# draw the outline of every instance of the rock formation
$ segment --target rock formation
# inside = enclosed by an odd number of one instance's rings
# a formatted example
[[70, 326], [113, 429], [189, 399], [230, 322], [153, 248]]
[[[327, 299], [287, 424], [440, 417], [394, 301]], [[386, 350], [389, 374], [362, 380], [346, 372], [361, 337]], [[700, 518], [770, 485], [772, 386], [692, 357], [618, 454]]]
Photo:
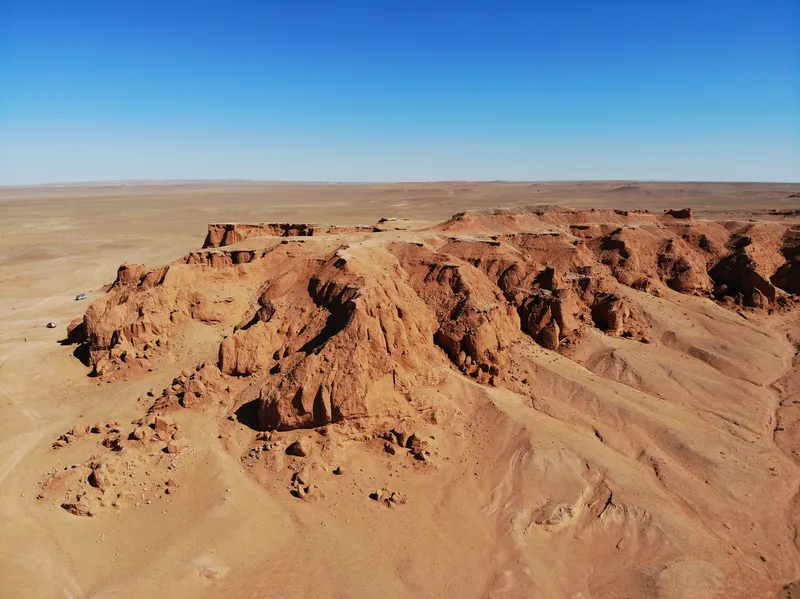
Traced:
[[314, 224], [265, 223], [247, 224], [227, 223], [229, 224], [209, 224], [208, 233], [202, 248], [216, 248], [235, 244], [251, 237], [275, 236], [280, 237], [311, 236], [319, 234], [320, 228]]
[[[289, 539], [295, 522], [318, 522], [336, 543], [352, 532], [380, 535], [388, 547], [401, 531], [424, 536], [431, 525], [457, 536], [465, 519], [480, 515], [480, 526], [464, 540], [492, 541], [471, 557], [487, 568], [475, 585], [481, 595], [541, 593], [540, 581], [548, 581], [547, 597], [596, 597], [759, 596], [798, 577], [793, 540], [797, 524], [798, 409], [794, 403], [797, 337], [777, 328], [792, 320], [800, 291], [800, 229], [782, 223], [697, 220], [690, 211], [640, 212], [533, 207], [464, 213], [436, 226], [388, 221], [377, 227], [215, 226], [207, 245], [161, 268], [125, 263], [105, 294], [67, 328], [67, 341], [82, 344], [95, 379], [86, 385], [128, 379], [117, 390], [140, 388], [134, 421], [81, 423], [52, 440], [53, 456], [68, 461], [40, 480], [37, 498], [77, 516], [95, 517], [128, 506], [186, 506], [200, 495], [208, 506], [251, 506], [252, 481], [221, 475], [231, 463], [260, 484], [277, 510], [256, 513], [256, 519], [280, 513]], [[417, 551], [413, 568], [427, 570], [429, 558]], [[549, 575], [569, 563], [570, 577]]]
[[[200, 406], [221, 395], [237, 406], [246, 401], [257, 403], [258, 424], [263, 429], [309, 428], [339, 422], [400, 416], [413, 405], [413, 389], [438, 371], [430, 366], [449, 363], [479, 383], [494, 386], [502, 379], [509, 348], [529, 338], [547, 350], [565, 351], [578, 345], [589, 332], [644, 340], [647, 332], [647, 308], [635, 301], [636, 293], [660, 294], [669, 290], [756, 308], [777, 308], [798, 292], [798, 233], [784, 225], [701, 222], [682, 211], [661, 216], [635, 212], [533, 208], [461, 214], [435, 228], [390, 239], [375, 233], [354, 244], [342, 243], [338, 233], [321, 234], [317, 225], [210, 225], [206, 248], [155, 270], [132, 264], [123, 264], [105, 297], [91, 305], [82, 320], [71, 323], [67, 338], [88, 345], [90, 363], [97, 376], [123, 378], [158, 367], [163, 354], [188, 351], [192, 344], [209, 344], [212, 360], [162, 394], [159, 405]], [[476, 231], [462, 237], [458, 233], [467, 223]], [[235, 245], [247, 238], [247, 250]]]

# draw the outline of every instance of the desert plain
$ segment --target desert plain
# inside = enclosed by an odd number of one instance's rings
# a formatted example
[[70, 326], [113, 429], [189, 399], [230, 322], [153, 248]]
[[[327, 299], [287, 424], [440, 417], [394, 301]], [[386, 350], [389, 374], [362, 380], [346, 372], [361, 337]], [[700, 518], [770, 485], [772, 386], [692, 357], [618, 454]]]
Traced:
[[568, 599], [701, 598], [782, 599], [800, 595], [800, 184], [587, 182], [517, 183], [310, 184], [188, 181], [0, 188], [0, 597], [91, 598], [435, 597]]

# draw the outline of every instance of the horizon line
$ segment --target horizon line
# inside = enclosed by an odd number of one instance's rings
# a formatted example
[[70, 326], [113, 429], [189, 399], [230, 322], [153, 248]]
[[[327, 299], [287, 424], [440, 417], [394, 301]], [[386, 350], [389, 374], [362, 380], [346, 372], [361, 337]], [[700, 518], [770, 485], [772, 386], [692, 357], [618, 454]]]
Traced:
[[730, 180], [652, 179], [474, 179], [410, 180], [375, 181], [294, 180], [234, 178], [213, 178], [209, 179], [145, 179], [61, 181], [42, 183], [34, 183], [0, 184], [0, 189], [27, 188], [94, 187], [116, 187], [188, 185], [254, 185], [263, 184], [279, 186], [304, 185], [390, 185], [413, 184], [457, 184], [461, 183], [486, 184], [551, 184], [620, 183], [635, 183], [642, 184], [665, 183], [718, 184], [745, 185], [749, 184], [770, 185], [800, 185], [800, 181]]

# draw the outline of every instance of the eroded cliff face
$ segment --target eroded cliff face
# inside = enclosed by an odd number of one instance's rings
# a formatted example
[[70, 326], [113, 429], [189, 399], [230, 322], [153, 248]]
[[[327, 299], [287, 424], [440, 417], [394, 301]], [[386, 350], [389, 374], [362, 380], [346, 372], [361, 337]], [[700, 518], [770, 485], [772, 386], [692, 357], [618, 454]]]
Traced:
[[284, 237], [311, 236], [320, 234], [321, 230], [319, 226], [314, 224], [268, 223], [227, 223], [223, 224], [209, 224], [207, 236], [202, 248], [216, 248], [235, 244], [252, 237], [265, 237], [269, 236]]
[[[463, 214], [408, 239], [376, 235], [350, 246], [336, 234], [320, 236], [317, 225], [210, 225], [207, 249], [196, 251], [170, 265], [153, 269], [140, 265], [123, 264], [105, 298], [89, 306], [82, 323], [72, 323], [68, 337], [88, 344], [90, 364], [97, 375], [121, 379], [158, 366], [163, 356], [205, 327], [219, 339], [216, 366], [224, 376], [259, 378], [259, 422], [263, 428], [289, 429], [400, 412], [405, 391], [434, 370], [428, 366], [446, 361], [487, 386], [501, 383], [506, 350], [525, 336], [545, 348], [569, 353], [590, 331], [648, 341], [648, 313], [630, 293], [621, 293], [622, 287], [653, 295], [674, 292], [704, 296], [725, 303], [775, 311], [791, 304], [796, 293], [800, 232], [781, 224], [696, 221], [685, 211], [657, 217], [649, 213], [535, 208], [516, 212], [496, 211]], [[258, 249], [217, 248], [255, 236], [264, 236]], [[466, 236], [452, 233], [468, 225], [480, 232]], [[301, 238], [316, 235], [314, 243]]]

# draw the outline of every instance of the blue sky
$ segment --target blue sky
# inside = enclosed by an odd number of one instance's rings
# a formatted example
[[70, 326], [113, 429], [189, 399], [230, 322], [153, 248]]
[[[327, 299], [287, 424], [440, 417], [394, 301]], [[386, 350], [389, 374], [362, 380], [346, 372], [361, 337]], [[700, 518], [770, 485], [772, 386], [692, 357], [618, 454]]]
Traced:
[[335, 2], [163, 1], [0, 0], [0, 184], [95, 180], [229, 178], [350, 181], [485, 179], [651, 179], [800, 181], [800, 11], [795, 0], [732, 1], [702, 0], [689, 1], [433, 2]]

